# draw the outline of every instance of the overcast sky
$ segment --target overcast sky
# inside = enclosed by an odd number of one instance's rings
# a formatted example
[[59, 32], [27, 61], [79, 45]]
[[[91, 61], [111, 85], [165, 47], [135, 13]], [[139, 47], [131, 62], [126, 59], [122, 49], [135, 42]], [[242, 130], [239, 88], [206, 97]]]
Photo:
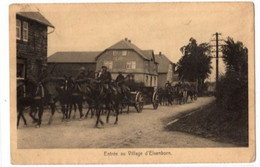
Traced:
[[[252, 11], [248, 6], [237, 3], [222, 4], [220, 3], [165, 3], [160, 5], [156, 4], [92, 4], [79, 5], [81, 4], [67, 5], [30, 5], [24, 6], [21, 10], [25, 11], [38, 10], [55, 26], [55, 31], [48, 36], [48, 56], [58, 51], [102, 51], [117, 42], [127, 37], [136, 45], [141, 49], [153, 49], [155, 53], [162, 52], [171, 60], [175, 63], [179, 60], [182, 55], [179, 48], [187, 44], [190, 37], [195, 38], [198, 43], [207, 42], [214, 39], [213, 33], [218, 32], [222, 33], [220, 38], [224, 39], [228, 36], [233, 37], [235, 41], [242, 41], [247, 47], [250, 43], [250, 40], [253, 29], [252, 22], [247, 22], [253, 18], [248, 15]], [[215, 77], [215, 58], [212, 64], [214, 68], [212, 73], [211, 80], [213, 81]], [[219, 65], [221, 66], [220, 72], [223, 72], [223, 65]]]

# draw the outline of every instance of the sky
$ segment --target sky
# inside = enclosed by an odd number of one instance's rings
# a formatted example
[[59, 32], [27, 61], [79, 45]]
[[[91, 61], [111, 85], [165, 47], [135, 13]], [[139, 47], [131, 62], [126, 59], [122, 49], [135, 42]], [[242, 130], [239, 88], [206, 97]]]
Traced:
[[[153, 49], [156, 55], [160, 51], [176, 64], [183, 54], [179, 51], [181, 47], [188, 44], [190, 38], [192, 37], [196, 39], [198, 43], [209, 42], [213, 45], [215, 45], [213, 34], [217, 32], [221, 33], [220, 39], [226, 39], [229, 35], [236, 41], [242, 41], [246, 47], [252, 44], [252, 33], [253, 29], [252, 8], [252, 4], [234, 3], [159, 3], [133, 4], [71, 4], [63, 5], [59, 4], [53, 5], [26, 5], [21, 7], [21, 11], [38, 11], [44, 15], [55, 27], [55, 31], [48, 35], [48, 56], [58, 51], [102, 51], [117, 42], [125, 38], [130, 39], [135, 45], [144, 50], [149, 49]], [[208, 80], [213, 81], [215, 78], [215, 58], [212, 62], [213, 69], [212, 74]], [[224, 65], [220, 59], [220, 73], [224, 73]]]

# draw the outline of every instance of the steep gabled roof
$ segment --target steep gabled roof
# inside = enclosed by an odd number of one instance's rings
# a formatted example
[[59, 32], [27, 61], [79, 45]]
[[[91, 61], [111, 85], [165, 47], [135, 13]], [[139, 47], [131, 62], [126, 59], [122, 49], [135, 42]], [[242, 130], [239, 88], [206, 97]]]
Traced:
[[154, 51], [152, 50], [141, 50], [141, 51], [143, 54], [144, 55], [150, 60], [154, 60], [157, 64], [158, 63], [155, 58], [154, 53]]
[[106, 49], [105, 51], [108, 50], [133, 50], [137, 52], [141, 57], [147, 60], [151, 60], [151, 56], [153, 53], [153, 51], [151, 50], [142, 50], [140, 49], [135, 45], [129, 41], [127, 40], [122, 40], [118, 42]]
[[19, 12], [16, 14], [26, 18], [33, 20], [47, 26], [54, 28], [54, 26], [42, 15], [38, 12]]
[[171, 64], [175, 64], [167, 58], [164, 54], [156, 54], [155, 57], [156, 62], [160, 63], [158, 65], [158, 73], [167, 73], [169, 68], [170, 63]]
[[47, 58], [47, 62], [50, 63], [96, 63], [95, 58], [102, 52], [97, 51], [93, 51], [91, 52], [57, 52]]

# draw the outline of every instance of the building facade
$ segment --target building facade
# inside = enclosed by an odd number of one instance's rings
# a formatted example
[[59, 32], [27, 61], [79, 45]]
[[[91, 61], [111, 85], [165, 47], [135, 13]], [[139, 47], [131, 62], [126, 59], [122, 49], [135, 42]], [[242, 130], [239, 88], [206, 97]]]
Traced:
[[38, 12], [20, 12], [16, 14], [16, 49], [17, 67], [17, 71], [16, 76], [18, 80], [20, 79], [33, 78], [36, 80], [38, 80], [39, 73], [43, 67], [47, 65], [47, 48], [48, 44], [47, 40], [48, 36], [48, 27], [52, 27], [54, 31], [54, 26], [43, 16]]
[[160, 51], [158, 55], [157, 53], [155, 56], [156, 60], [158, 63], [158, 87], [164, 87], [166, 82], [169, 81], [171, 84], [174, 80], [175, 64], [171, 61], [163, 54]]
[[106, 66], [112, 75], [112, 79], [115, 79], [120, 71], [124, 76], [131, 75], [135, 82], [144, 83], [145, 86], [153, 87], [157, 87], [158, 77], [158, 63], [156, 62], [153, 50], [142, 50], [135, 46], [131, 41], [126, 38], [126, 39], [120, 41], [110, 47], [106, 49], [102, 52], [96, 57], [96, 73], [100, 70], [102, 66]]
[[80, 68], [83, 67], [86, 69], [86, 72], [95, 72], [96, 68], [96, 64], [95, 57], [102, 52], [98, 52], [92, 51], [94, 52], [57, 52], [52, 55], [48, 57], [47, 61], [48, 67], [48, 72], [49, 72], [51, 76], [59, 78], [59, 77], [63, 77], [65, 75], [75, 77], [78, 73]]

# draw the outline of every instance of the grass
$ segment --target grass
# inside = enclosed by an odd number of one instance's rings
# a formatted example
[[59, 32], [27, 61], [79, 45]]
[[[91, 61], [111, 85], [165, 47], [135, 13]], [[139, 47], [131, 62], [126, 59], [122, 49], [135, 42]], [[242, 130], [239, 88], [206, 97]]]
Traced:
[[231, 143], [243, 147], [248, 147], [248, 119], [247, 115], [240, 115], [236, 112], [225, 111], [220, 109], [216, 106], [215, 102], [214, 102], [200, 109], [195, 111], [190, 115], [187, 114], [183, 116], [179, 117], [178, 121], [167, 126], [166, 125], [166, 130], [171, 131], [178, 131], [200, 136], [211, 140], [220, 142]]

